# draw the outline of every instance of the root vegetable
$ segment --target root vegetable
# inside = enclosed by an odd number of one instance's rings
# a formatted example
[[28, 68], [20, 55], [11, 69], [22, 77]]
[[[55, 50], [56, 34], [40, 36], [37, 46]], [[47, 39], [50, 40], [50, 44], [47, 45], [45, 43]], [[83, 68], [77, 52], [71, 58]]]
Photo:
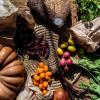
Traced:
[[66, 72], [69, 70], [68, 66], [65, 66], [64, 68], [64, 72], [65, 70]]
[[62, 57], [66, 59], [70, 57], [70, 53], [66, 51], [66, 53], [65, 51]]
[[64, 67], [66, 64], [66, 60], [63, 58], [62, 58], [59, 63], [59, 65]]
[[66, 62], [67, 65], [72, 65], [73, 63], [74, 62], [70, 59], [67, 59]]

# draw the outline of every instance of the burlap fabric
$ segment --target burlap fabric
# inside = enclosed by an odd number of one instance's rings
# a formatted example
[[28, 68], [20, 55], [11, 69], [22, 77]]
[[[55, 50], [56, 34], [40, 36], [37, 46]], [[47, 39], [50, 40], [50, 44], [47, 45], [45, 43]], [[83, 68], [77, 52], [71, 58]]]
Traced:
[[85, 48], [87, 52], [95, 52], [100, 46], [100, 17], [98, 17], [93, 20], [89, 22], [79, 22], [74, 26], [71, 28], [71, 32], [77, 43], [81, 45]]
[[14, 47], [14, 44], [13, 39], [15, 35], [16, 31], [16, 19], [18, 8], [17, 8], [8, 0], [0, 0], [0, 42], [1, 44], [10, 46]]
[[42, 19], [47, 20], [45, 19], [50, 19], [52, 23], [58, 26], [58, 27], [62, 27], [65, 23], [66, 24], [65, 27], [68, 26], [66, 27], [70, 27], [74, 25], [75, 25], [75, 24], [77, 21], [77, 8], [73, 1], [74, 0], [28, 0], [28, 5], [33, 13], [35, 13], [36, 11], [37, 15], [39, 15]]
[[5, 31], [9, 33], [10, 31], [11, 30], [17, 29], [16, 28], [16, 17], [18, 8], [17, 8], [10, 2], [8, 1], [10, 0], [0, 0], [0, 32], [4, 32]]

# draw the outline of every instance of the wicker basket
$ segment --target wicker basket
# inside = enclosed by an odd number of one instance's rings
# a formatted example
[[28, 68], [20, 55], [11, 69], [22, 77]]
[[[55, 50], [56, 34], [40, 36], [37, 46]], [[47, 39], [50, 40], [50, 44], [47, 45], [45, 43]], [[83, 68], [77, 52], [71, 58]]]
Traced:
[[[25, 66], [26, 72], [28, 76], [27, 77], [25, 85], [19, 94], [17, 98], [17, 100], [23, 100], [24, 97], [24, 100], [49, 100], [51, 99], [53, 95], [53, 91], [54, 91], [58, 88], [62, 87], [62, 83], [58, 80], [52, 79], [52, 83], [51, 84], [48, 88], [48, 92], [47, 94], [43, 96], [40, 91], [37, 87], [33, 85], [31, 78], [32, 73], [33, 74], [37, 67], [36, 67], [38, 63], [38, 60], [30, 60], [28, 55], [24, 55], [23, 57], [20, 57], [23, 62]], [[52, 72], [54, 73], [58, 71], [58, 61], [59, 59], [56, 54], [56, 51], [55, 51], [58, 47], [59, 42], [59, 38], [61, 38], [60, 36], [55, 33], [50, 31], [43, 26], [41, 25], [39, 25], [34, 28], [35, 35], [38, 39], [43, 38], [44, 38], [44, 39], [48, 44], [49, 49], [50, 53], [49, 51], [49, 56], [47, 57], [43, 56], [45, 55], [40, 55], [40, 59], [51, 68]], [[72, 73], [67, 77], [66, 76], [67, 84], [68, 85], [72, 84], [74, 86], [75, 83], [75, 87], [76, 85], [77, 87], [76, 80], [78, 80], [81, 74], [82, 70], [75, 68], [74, 68]], [[66, 34], [65, 36], [62, 36], [62, 38], [65, 38]], [[26, 92], [26, 96], [25, 94]], [[21, 98], [23, 99], [20, 99]]]
[[[48, 92], [44, 97], [41, 93], [38, 87], [34, 86], [31, 79], [31, 75], [34, 73], [37, 68], [38, 67], [36, 67], [39, 62], [40, 61], [34, 60], [30, 60], [28, 55], [24, 55], [24, 57], [20, 56], [20, 58], [23, 62], [25, 66], [26, 72], [28, 76], [26, 80], [25, 86], [23, 88], [19, 94], [17, 98], [17, 100], [22, 100], [20, 99], [23, 95], [23, 99], [25, 97], [25, 99], [23, 100], [32, 100], [30, 99], [34, 100], [32, 99], [37, 100], [50, 100], [53, 96], [53, 91], [55, 91], [55, 89], [62, 87], [62, 85], [60, 81], [58, 80], [52, 79], [52, 82], [50, 86], [49, 84], [48, 90], [47, 88]], [[44, 27], [42, 25], [38, 25], [40, 26], [36, 26], [34, 29], [35, 33], [35, 35], [38, 39], [42, 38], [46, 38], [44, 39], [48, 42], [50, 51], [49, 54], [48, 58], [47, 59], [42, 55], [40, 55], [40, 59], [46, 64], [50, 66], [48, 67], [54, 67], [54, 70], [50, 69], [54, 72], [57, 71], [57, 63], [55, 57], [55, 51], [58, 47], [58, 42], [59, 38], [58, 35], [54, 34], [54, 32], [49, 33], [52, 35], [50, 36], [46, 34], [48, 34], [48, 30]], [[25, 96], [24, 95], [25, 91], [29, 92], [30, 96]], [[54, 49], [52, 45], [51, 38], [52, 36], [52, 40], [54, 44], [52, 44], [56, 46], [55, 47]], [[33, 93], [31, 92], [34, 91]], [[32, 96], [33, 95], [35, 96]]]

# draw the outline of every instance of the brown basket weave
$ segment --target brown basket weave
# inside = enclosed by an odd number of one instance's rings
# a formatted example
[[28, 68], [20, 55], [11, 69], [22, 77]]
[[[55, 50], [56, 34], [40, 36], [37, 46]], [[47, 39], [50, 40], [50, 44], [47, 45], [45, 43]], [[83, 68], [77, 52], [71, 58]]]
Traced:
[[[38, 26], [37, 25], [34, 29], [36, 37], [38, 37], [39, 38], [44, 36], [44, 40], [48, 43], [49, 51], [49, 55], [47, 59], [46, 60], [47, 65], [48, 64], [54, 74], [56, 71], [58, 71], [57, 65], [57, 61], [56, 56], [57, 58], [56, 51], [58, 47], [59, 35], [55, 34], [55, 33], [50, 31], [47, 29], [45, 29], [47, 28], [41, 25]], [[45, 59], [42, 55], [41, 58], [41, 59]]]
[[[33, 85], [32, 81], [31, 76], [35, 71], [37, 69], [38, 61], [34, 60], [33, 62], [33, 60], [29, 60], [29, 56], [27, 55], [23, 56], [25, 57], [21, 57], [19, 58], [23, 61], [25, 68], [26, 72], [28, 75], [27, 79], [26, 80], [25, 86], [22, 91], [21, 89], [21, 92], [23, 93], [19, 93], [19, 96], [22, 95], [24, 95], [25, 91], [29, 91], [28, 92], [30, 95], [30, 97], [27, 96], [27, 94], [25, 98], [27, 98], [24, 100], [50, 100], [53, 96], [53, 91], [56, 91], [54, 90], [60, 87], [62, 87], [62, 86], [59, 80], [57, 81], [56, 82], [53, 78], [52, 81], [51, 85], [49, 85], [48, 90], [47, 88], [48, 92], [46, 95], [42, 95], [42, 94], [39, 89], [39, 88]], [[20, 99], [19, 98], [19, 97], [17, 97], [17, 100], [22, 100]], [[43, 62], [45, 62], [44, 60]]]
[[[28, 55], [26, 55], [23, 57], [20, 56], [20, 58], [23, 62], [25, 66], [26, 72], [28, 76], [26, 80], [25, 86], [21, 92], [20, 92], [18, 96], [20, 96], [24, 94], [26, 90], [27, 91], [28, 91], [30, 95], [30, 97], [24, 97], [28, 99], [24, 99], [27, 100], [32, 100], [30, 99], [34, 100], [32, 99], [37, 100], [50, 100], [53, 96], [53, 91], [55, 91], [55, 89], [62, 87], [61, 82], [58, 80], [56, 80], [52, 79], [52, 83], [51, 84], [48, 88], [48, 92], [44, 97], [41, 93], [37, 87], [33, 85], [31, 78], [31, 76], [35, 71], [37, 69], [38, 61], [36, 60], [30, 60]], [[55, 53], [56, 55], [55, 51], [58, 47], [58, 43], [59, 37], [58, 35], [54, 34], [54, 32], [50, 32], [50, 34], [47, 33], [49, 32], [44, 26], [40, 25], [38, 27], [37, 25], [34, 29], [35, 35], [38, 39], [43, 38], [45, 38], [45, 42], [46, 40], [49, 46], [50, 52], [48, 57], [46, 60], [45, 57], [42, 55], [40, 55], [40, 59], [46, 64], [49, 65], [49, 66], [53, 72], [56, 72], [57, 70], [57, 63], [55, 57]], [[22, 100], [18, 98], [20, 98], [21, 97], [16, 97], [19, 99], [16, 100]], [[33, 92], [32, 94], [32, 91], [35, 91], [35, 93]], [[35, 96], [32, 96], [33, 95]]]
[[[19, 94], [18, 96], [21, 96], [25, 94], [25, 91], [27, 91], [27, 93], [26, 97], [24, 96], [25, 99], [23, 100], [49, 100], [51, 99], [53, 95], [53, 91], [54, 91], [58, 88], [62, 87], [62, 85], [60, 81], [61, 80], [56, 80], [52, 79], [52, 83], [51, 84], [48, 88], [48, 92], [44, 97], [41, 93], [38, 88], [33, 85], [31, 78], [31, 73], [32, 75], [37, 68], [38, 61], [36, 60], [30, 60], [28, 55], [23, 56], [25, 57], [20, 57], [23, 62], [25, 66], [26, 72], [28, 76], [26, 80], [26, 81], [25, 85], [23, 89]], [[56, 51], [57, 47], [58, 49], [59, 36], [60, 35], [56, 34], [55, 33], [50, 31], [43, 26], [41, 25], [39, 25], [34, 28], [35, 35], [38, 39], [43, 38], [44, 38], [44, 40], [48, 43], [49, 51], [50, 51], [49, 54], [48, 58], [45, 58], [44, 55], [40, 55], [40, 57], [41, 61], [42, 61], [50, 67], [53, 73], [56, 73], [54, 72], [58, 71], [58, 61], [56, 60], [60, 60], [57, 58]], [[76, 67], [73, 71], [73, 73], [67, 77], [66, 78], [68, 86], [70, 84], [72, 84], [74, 87], [74, 83], [76, 86], [75, 82], [76, 84], [76, 80], [78, 80], [80, 75], [82, 71], [80, 69], [76, 70], [77, 69]], [[16, 100], [21, 100], [23, 99], [19, 99], [19, 98]], [[65, 39], [65, 36], [64, 37]]]
[[[65, 42], [65, 40], [67, 40], [69, 38], [70, 33], [68, 32], [69, 34], [65, 34], [63, 31], [61, 35], [60, 33], [59, 35], [51, 31], [50, 31], [45, 27], [41, 25], [38, 26], [38, 32], [36, 26], [34, 29], [36, 34], [38, 34], [38, 35], [42, 33], [43, 34], [44, 32], [44, 37], [48, 44], [50, 53], [49, 52], [49, 56], [45, 61], [49, 66], [54, 74], [55, 72], [59, 71], [58, 69], [58, 65], [59, 59], [56, 53], [56, 51], [58, 47], [60, 42]], [[89, 83], [89, 81], [88, 76], [87, 78], [85, 78], [86, 76], [87, 75], [83, 76], [83, 74], [82, 69], [80, 69], [77, 67], [75, 68], [70, 69], [72, 70], [72, 73], [66, 76], [66, 80], [65, 78], [66, 81], [65, 81], [69, 87], [74, 89], [76, 92], [80, 92], [80, 93], [84, 91], [80, 89], [79, 90], [79, 85], [78, 80], [80, 81], [81, 79], [81, 82], [85, 82], [83, 80], [84, 80], [88, 81], [88, 82], [85, 83]], [[41, 58], [45, 59], [42, 57], [41, 57]], [[78, 87], [75, 86], [77, 85]]]

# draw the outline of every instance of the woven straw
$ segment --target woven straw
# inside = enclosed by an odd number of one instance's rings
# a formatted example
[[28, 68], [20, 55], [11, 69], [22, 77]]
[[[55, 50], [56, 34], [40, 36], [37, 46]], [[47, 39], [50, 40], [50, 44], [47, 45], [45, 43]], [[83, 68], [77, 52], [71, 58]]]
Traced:
[[[34, 74], [34, 73], [37, 68], [39, 61], [36, 60], [38, 59], [32, 60], [30, 60], [28, 55], [23, 55], [25, 56], [19, 58], [24, 62], [22, 63], [24, 63], [27, 75], [27, 77], [25, 85], [19, 94], [17, 98], [19, 98], [16, 100], [49, 100], [51, 99], [53, 95], [53, 91], [54, 91], [58, 88], [62, 87], [62, 85], [60, 81], [61, 80], [58, 80], [52, 79], [52, 82], [47, 89], [48, 91], [49, 92], [45, 95], [42, 95], [42, 94], [38, 87], [34, 86], [31, 78], [32, 74]], [[37, 47], [38, 50], [38, 46], [42, 46], [40, 45], [43, 41], [43, 43], [46, 42], [48, 43], [49, 50], [49, 54], [48, 57], [45, 57], [45, 55], [40, 55], [39, 53], [39, 56], [41, 60], [42, 61], [47, 65], [49, 66], [53, 73], [56, 73], [54, 72], [58, 71], [58, 60], [59, 60], [56, 54], [56, 51], [58, 47], [58, 42], [60, 37], [58, 37], [60, 36], [54, 33], [55, 32], [50, 31], [47, 29], [42, 25], [39, 25], [34, 28], [35, 35], [37, 40], [33, 40], [35, 41], [39, 41], [39, 39], [43, 38], [39, 45], [38, 44]], [[77, 86], [76, 77], [78, 77], [77, 80], [79, 79], [79, 74], [81, 74], [81, 70], [78, 69], [78, 72], [76, 69], [78, 68], [76, 68], [70, 73], [71, 74], [66, 77], [69, 82], [67, 82], [67, 86], [70, 82], [73, 86]], [[62, 34], [62, 39], [62, 41], [64, 37], [65, 39], [65, 36], [67, 36]], [[34, 51], [33, 49], [33, 53], [35, 53]], [[23, 99], [18, 99], [21, 98]], [[34, 46], [33, 44], [32, 46]], [[79, 87], [79, 84], [78, 85]]]
[[[56, 80], [52, 79], [52, 82], [47, 89], [48, 91], [49, 92], [45, 95], [42, 95], [42, 94], [39, 89], [39, 88], [33, 85], [32, 81], [31, 76], [35, 71], [37, 68], [39, 61], [35, 60], [30, 60], [28, 55], [24, 55], [23, 57], [20, 57], [23, 62], [25, 66], [26, 72], [28, 76], [28, 78], [26, 80], [25, 86], [23, 91], [28, 91], [29, 93], [32, 97], [30, 97], [27, 99], [24, 100], [49, 100], [51, 99], [53, 95], [53, 91], [54, 91], [58, 88], [62, 87], [62, 85], [60, 81], [61, 80]], [[56, 73], [54, 72], [58, 71], [58, 61], [59, 59], [56, 54], [56, 51], [58, 47], [59, 37], [60, 36], [54, 33], [55, 32], [50, 31], [43, 26], [41, 25], [39, 25], [35, 27], [34, 30], [35, 36], [39, 39], [43, 38], [44, 41], [48, 43], [49, 50], [49, 54], [47, 58], [43, 55], [39, 55], [39, 56], [41, 60], [42, 61], [47, 65], [49, 66], [53, 73]], [[71, 83], [73, 86], [75, 82], [75, 77], [77, 77], [77, 75], [81, 73], [78, 72], [80, 71], [76, 72], [76, 68], [73, 72], [74, 75], [72, 77], [74, 76], [74, 78], [71, 79], [71, 76], [67, 77], [67, 78], [69, 82], [67, 83]], [[22, 95], [25, 93], [23, 92], [24, 93], [20, 95]], [[22, 99], [17, 99], [20, 100]], [[75, 74], [74, 72], [75, 70]], [[35, 94], [34, 92], [35, 90]], [[65, 39], [65, 36], [64, 37]], [[26, 89], [28, 90], [25, 90]]]
[[[46, 95], [42, 95], [42, 94], [38, 87], [34, 86], [32, 82], [31, 75], [36, 71], [39, 61], [35, 60], [30, 60], [28, 55], [24, 55], [23, 58], [21, 55], [20, 58], [23, 62], [25, 66], [26, 74], [27, 72], [28, 78], [26, 79], [25, 88], [24, 88], [25, 90], [27, 86], [29, 88], [28, 90], [31, 97], [30, 97], [24, 100], [30, 100], [28, 99], [33, 100], [33, 99], [36, 100], [50, 100], [53, 96], [53, 91], [55, 91], [55, 89], [62, 87], [62, 85], [60, 81], [58, 80], [56, 80], [52, 79], [52, 83], [48, 86], [47, 91], [48, 89], [48, 93]], [[35, 27], [34, 30], [35, 36], [39, 39], [44, 38], [43, 41], [44, 39], [46, 43], [47, 41], [49, 48], [49, 52], [50, 50], [48, 58], [46, 59], [44, 55], [39, 55], [41, 60], [50, 67], [53, 72], [56, 72], [57, 70], [57, 62], [55, 58], [56, 54], [55, 51], [58, 47], [58, 43], [59, 37], [56, 33], [55, 35], [54, 32], [50, 32], [50, 35], [49, 32], [44, 26], [40, 25], [39, 25]], [[35, 95], [33, 96], [32, 95], [32, 91], [35, 91]], [[23, 91], [25, 91], [24, 89]], [[29, 90], [30, 89], [30, 92]]]
[[[39, 38], [43, 36], [44, 34], [44, 37], [48, 44], [49, 48], [49, 55], [47, 59], [46, 58], [44, 62], [51, 68], [51, 69], [54, 74], [57, 70], [58, 71], [57, 67], [57, 63], [56, 58], [57, 56], [55, 51], [58, 47], [59, 36], [53, 32], [49, 32], [48, 29], [47, 30], [44, 26], [40, 25], [38, 27], [37, 25], [34, 29], [34, 30], [36, 34], [35, 35]], [[62, 87], [61, 83], [59, 82], [61, 81], [56, 81], [53, 79], [52, 78], [52, 82], [51, 87], [50, 85], [48, 89], [49, 91], [49, 92], [46, 97], [44, 95], [44, 98], [42, 94], [42, 96], [38, 94], [35, 95], [38, 97], [38, 99], [43, 100], [41, 99], [48, 100], [52, 97], [52, 91], [53, 91], [57, 88]], [[44, 58], [42, 55], [41, 59], [43, 60]]]
[[[28, 82], [27, 80], [30, 80], [28, 79], [26, 80], [27, 84], [24, 86], [27, 87], [32, 90], [29, 92], [35, 91], [35, 95], [33, 99], [36, 100], [50, 100], [53, 96], [53, 91], [56, 91], [54, 90], [60, 87], [62, 87], [61, 83], [59, 82], [61, 81], [55, 81], [53, 78], [52, 81], [51, 85], [49, 85], [47, 89], [48, 91], [49, 92], [45, 95], [42, 95], [38, 87], [34, 86], [32, 82], [32, 78], [31, 81]], [[33, 62], [33, 60], [29, 60], [29, 56], [27, 55], [23, 56], [25, 57], [20, 57], [20, 58], [23, 62], [25, 67], [26, 73], [29, 75], [27, 76], [31, 76], [27, 78], [30, 78], [33, 73], [35, 72], [38, 67], [37, 68], [38, 61], [34, 60]], [[24, 100], [29, 100], [27, 99], [26, 99]]]
[[[59, 42], [64, 42], [63, 40], [67, 39], [65, 40], [67, 40], [68, 36], [68, 33], [67, 35], [63, 33], [62, 33], [60, 37], [59, 37], [59, 35], [51, 31], [50, 31], [43, 26], [42, 25], [37, 27], [40, 29], [36, 30], [34, 29], [37, 36], [38, 33], [38, 37], [41, 32], [43, 34], [44, 32], [44, 37], [47, 42], [49, 47], [49, 52], [50, 50], [49, 55], [47, 59], [45, 59], [46, 64], [48, 64], [52, 71], [54, 73], [60, 70], [58, 70], [58, 65], [59, 59], [56, 53], [56, 51], [58, 47]], [[74, 71], [71, 73], [70, 74], [72, 75], [68, 75], [66, 76], [67, 82], [66, 82], [68, 86], [69, 84], [69, 88], [71, 84], [73, 87], [74, 85], [77, 81], [81, 75], [82, 71], [82, 69], [75, 68], [71, 69]], [[58, 82], [58, 86], [57, 84], [53, 84], [57, 82], [54, 81], [52, 85], [51, 84], [51, 89], [55, 89], [55, 88], [60, 86], [61, 83]], [[59, 40], [59, 38], [61, 38], [61, 41], [60, 41]], [[59, 73], [62, 74], [64, 73]], [[43, 58], [42, 56], [41, 58]]]
[[[57, 70], [58, 72], [57, 63], [58, 63], [56, 57], [57, 57], [55, 49], [56, 51], [58, 47], [59, 36], [53, 32], [49, 32], [44, 26], [40, 25], [38, 26], [37, 26], [34, 28], [35, 34], [38, 38], [42, 37], [44, 34], [45, 41], [47, 41], [49, 48], [49, 56], [46, 60], [47, 63], [51, 69], [54, 74]], [[42, 57], [43, 59], [43, 56]]]

